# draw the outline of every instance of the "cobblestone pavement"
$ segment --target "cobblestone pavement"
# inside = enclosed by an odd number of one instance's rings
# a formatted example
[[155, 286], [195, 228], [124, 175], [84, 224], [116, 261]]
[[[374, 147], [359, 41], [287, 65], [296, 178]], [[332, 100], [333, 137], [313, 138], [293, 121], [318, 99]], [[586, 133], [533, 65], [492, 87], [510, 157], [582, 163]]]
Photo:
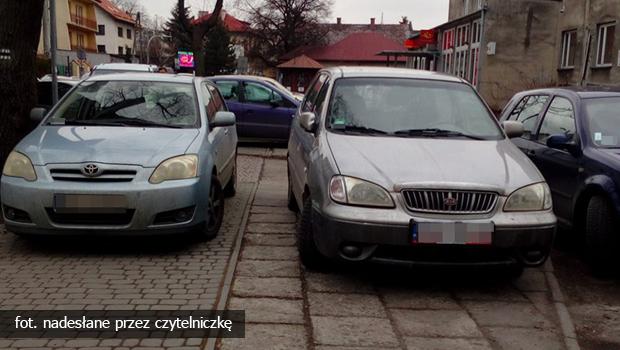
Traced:
[[[0, 224], [0, 306], [2, 310], [166, 310], [209, 309], [213, 308], [219, 296], [220, 287], [241, 222], [249, 204], [250, 196], [259, 177], [263, 159], [241, 156], [238, 160], [238, 191], [236, 196], [227, 200], [225, 221], [218, 237], [208, 243], [197, 243], [187, 238], [123, 238], [92, 241], [87, 239], [47, 239], [43, 241], [28, 241], [7, 233]], [[0, 349], [46, 348], [63, 349], [87, 348], [91, 350], [120, 349], [202, 349], [205, 341], [201, 339], [102, 339], [48, 340], [42, 339], [0, 340]]]
[[330, 273], [306, 272], [299, 262], [294, 239], [296, 216], [286, 209], [286, 161], [266, 160], [251, 212], [229, 302], [229, 309], [246, 309], [246, 339], [222, 339], [218, 345], [222, 349], [289, 349], [342, 350], [350, 349], [461, 349], [465, 350], [508, 349], [565, 349], [564, 342], [543, 269], [528, 269], [523, 277], [515, 281], [503, 278], [501, 272], [477, 271], [417, 271], [376, 266], [339, 268]]

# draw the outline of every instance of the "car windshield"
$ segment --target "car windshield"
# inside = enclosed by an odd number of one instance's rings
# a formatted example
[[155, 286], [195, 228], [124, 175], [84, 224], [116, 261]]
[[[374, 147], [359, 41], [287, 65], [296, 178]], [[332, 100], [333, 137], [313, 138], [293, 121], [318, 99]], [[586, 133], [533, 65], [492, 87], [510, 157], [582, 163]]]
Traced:
[[502, 140], [503, 135], [493, 117], [472, 88], [464, 84], [425, 80], [394, 78], [344, 78], [336, 81], [328, 112], [327, 128], [335, 132], [372, 134], [386, 136], [413, 137], [461, 137], [485, 140]]
[[592, 142], [598, 147], [607, 148], [620, 148], [620, 97], [612, 98], [585, 99], [586, 118]]
[[97, 81], [83, 83], [74, 90], [55, 111], [47, 122], [52, 125], [95, 125], [118, 126], [164, 127], [198, 127], [199, 121], [193, 85], [176, 83], [143, 81]]

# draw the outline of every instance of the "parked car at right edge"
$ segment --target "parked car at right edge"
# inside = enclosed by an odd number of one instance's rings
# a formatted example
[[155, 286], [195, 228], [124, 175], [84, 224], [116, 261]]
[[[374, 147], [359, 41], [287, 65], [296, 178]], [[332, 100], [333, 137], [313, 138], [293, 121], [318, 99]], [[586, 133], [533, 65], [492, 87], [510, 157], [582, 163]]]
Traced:
[[549, 184], [554, 202], [554, 209], [560, 223], [580, 234], [585, 233], [587, 254], [593, 266], [599, 271], [617, 267], [620, 236], [620, 92], [614, 92], [607, 88], [564, 88], [533, 90], [517, 93], [504, 109], [501, 120], [523, 122], [525, 131], [522, 137], [513, 139], [514, 143], [537, 165]]
[[321, 70], [313, 81], [293, 124], [288, 148], [289, 208], [302, 211], [298, 234], [298, 248], [302, 262], [309, 268], [326, 266], [333, 260], [360, 262], [369, 260], [388, 263], [507, 266], [517, 276], [525, 266], [538, 266], [545, 262], [551, 250], [556, 226], [549, 189], [542, 176], [531, 162], [507, 137], [519, 137], [523, 129], [519, 122], [505, 122], [502, 129], [478, 94], [466, 81], [451, 76], [405, 69], [344, 67]]

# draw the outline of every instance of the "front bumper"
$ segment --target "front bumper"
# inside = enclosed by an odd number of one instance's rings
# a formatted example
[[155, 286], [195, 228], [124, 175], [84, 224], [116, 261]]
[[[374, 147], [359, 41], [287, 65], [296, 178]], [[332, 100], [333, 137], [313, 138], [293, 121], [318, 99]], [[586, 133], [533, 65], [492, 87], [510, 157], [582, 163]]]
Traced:
[[[190, 232], [204, 224], [209, 187], [205, 185], [206, 179], [199, 178], [165, 182], [154, 186], [146, 181], [135, 181], [124, 183], [89, 183], [52, 181], [44, 178], [34, 182], [29, 182], [19, 178], [2, 177], [1, 188], [2, 208], [10, 207], [27, 213], [29, 221], [8, 219], [4, 209], [2, 210], [7, 230], [18, 234], [35, 235], [137, 235], [168, 234]], [[96, 216], [86, 216], [94, 222], [87, 220], [81, 222], [70, 222], [59, 220], [54, 215], [54, 198], [55, 194], [122, 195], [127, 201], [126, 221], [120, 220], [94, 220]], [[157, 214], [178, 210], [184, 208], [194, 208], [193, 212], [184, 222], [156, 224]], [[71, 212], [66, 217], [71, 218]]]
[[[556, 229], [556, 219], [551, 211], [528, 213], [506, 213], [499, 211], [484, 217], [460, 217], [450, 218], [438, 216], [417, 217], [398, 208], [387, 210], [383, 209], [355, 208], [332, 204], [320, 210], [313, 208], [314, 237], [316, 246], [323, 255], [332, 258], [357, 261], [373, 259], [383, 261], [425, 264], [460, 265], [466, 264], [481, 265], [504, 264], [517, 262], [533, 266], [542, 264], [547, 258], [554, 240]], [[481, 223], [493, 222], [495, 226], [491, 246], [428, 245], [415, 245], [411, 243], [410, 220], [418, 222], [454, 222]], [[358, 257], [352, 258], [343, 254], [343, 247], [352, 245], [361, 248], [363, 253]], [[531, 258], [526, 254], [539, 251], [539, 257]]]

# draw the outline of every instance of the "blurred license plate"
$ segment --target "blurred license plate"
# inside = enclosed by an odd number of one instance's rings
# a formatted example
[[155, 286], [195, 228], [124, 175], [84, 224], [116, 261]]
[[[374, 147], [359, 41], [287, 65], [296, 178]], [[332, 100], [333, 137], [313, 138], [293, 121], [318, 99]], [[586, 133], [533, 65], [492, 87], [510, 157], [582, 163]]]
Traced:
[[419, 223], [411, 222], [411, 242], [414, 244], [435, 244], [458, 245], [491, 245], [494, 228], [494, 223], [479, 223], [475, 224], [469, 223]]
[[54, 210], [58, 213], [124, 213], [128, 207], [128, 203], [126, 197], [121, 195], [83, 195], [61, 194], [56, 194], [54, 197]]

